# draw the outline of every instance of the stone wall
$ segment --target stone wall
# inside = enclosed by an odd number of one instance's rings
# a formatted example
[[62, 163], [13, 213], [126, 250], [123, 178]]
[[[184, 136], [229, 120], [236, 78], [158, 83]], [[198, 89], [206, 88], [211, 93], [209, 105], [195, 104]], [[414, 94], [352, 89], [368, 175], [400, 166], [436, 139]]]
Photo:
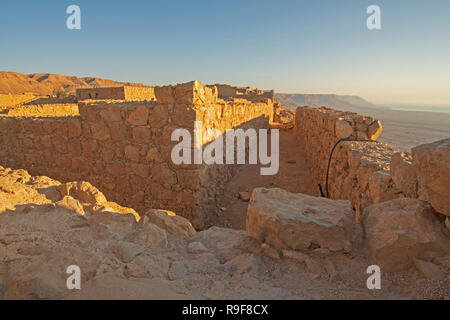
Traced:
[[218, 91], [218, 97], [222, 99], [226, 99], [230, 100], [235, 98], [238, 99], [244, 99], [255, 102], [265, 102], [267, 99], [274, 100], [274, 90], [266, 91], [261, 90], [257, 89], [254, 89], [250, 87], [236, 87], [224, 84], [216, 84], [209, 87], [216, 87]]
[[125, 100], [125, 96], [124, 87], [105, 87], [101, 88], [82, 88], [76, 89], [76, 98], [79, 100], [103, 99], [108, 99]]
[[118, 87], [113, 87], [91, 88], [84, 88], [76, 89], [76, 96], [78, 100], [114, 100], [137, 101], [151, 101], [156, 99], [155, 94], [155, 89], [151, 87], [141, 87], [123, 86]]
[[5, 107], [9, 107], [28, 102], [36, 98], [35, 97], [34, 95], [30, 93], [31, 94], [0, 94], [0, 109]]
[[0, 117], [0, 163], [4, 166], [29, 170], [32, 175], [45, 175], [61, 181], [88, 181], [101, 190], [112, 200], [141, 212], [151, 207], [171, 210], [189, 219], [195, 227], [200, 229], [210, 225], [209, 218], [216, 208], [217, 198], [223, 191], [224, 185], [232, 176], [236, 167], [224, 165], [187, 164], [175, 165], [171, 159], [171, 150], [179, 141], [171, 141], [172, 132], [177, 129], [186, 128], [194, 137], [194, 121], [202, 121], [202, 148], [212, 140], [206, 134], [207, 129], [216, 128], [220, 134], [231, 128], [266, 127], [273, 117], [273, 103], [231, 102], [218, 99], [216, 88], [209, 88], [196, 81], [176, 86], [154, 87], [154, 93], [157, 101], [137, 102], [111, 101], [88, 101], [79, 103], [79, 117], [46, 118]]
[[6, 109], [0, 112], [0, 116], [17, 117], [56, 117], [75, 116], [79, 115], [78, 106], [76, 103], [57, 103], [53, 104], [36, 104], [30, 105], [30, 104], [18, 106]]
[[151, 87], [138, 87], [126, 86], [124, 87], [125, 99], [127, 101], [149, 101], [156, 100], [155, 91], [155, 89]]
[[[317, 185], [321, 185], [324, 193], [326, 194], [326, 175], [328, 162], [332, 148], [339, 139], [348, 137], [374, 141], [372, 142], [357, 142], [349, 141], [341, 142], [334, 151], [330, 167], [328, 183], [329, 197], [333, 199], [347, 199], [352, 202], [358, 219], [363, 209], [371, 204], [390, 200], [401, 196], [401, 191], [395, 186], [389, 173], [391, 158], [395, 150], [385, 144], [375, 141], [382, 131], [381, 122], [371, 117], [364, 116], [349, 112], [342, 112], [327, 108], [300, 107], [296, 111], [296, 124], [295, 128], [300, 144], [305, 148], [312, 180]], [[316, 195], [320, 195], [318, 186]]]

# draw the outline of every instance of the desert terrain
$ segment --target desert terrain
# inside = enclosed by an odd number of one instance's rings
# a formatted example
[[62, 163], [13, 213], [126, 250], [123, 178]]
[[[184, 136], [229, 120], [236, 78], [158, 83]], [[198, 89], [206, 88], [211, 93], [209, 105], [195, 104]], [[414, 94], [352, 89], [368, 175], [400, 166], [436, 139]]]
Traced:
[[[450, 139], [443, 117], [402, 120], [398, 113], [366, 108], [340, 111], [332, 108], [299, 107], [292, 111], [275, 99], [273, 91], [223, 85], [204, 85], [198, 81], [166, 86], [148, 87], [53, 75], [25, 75], [6, 73], [1, 84], [3, 106], [0, 117], [0, 299], [424, 299], [450, 300], [450, 216], [448, 191], [450, 187]], [[260, 175], [261, 164], [174, 164], [171, 152], [176, 143], [170, 136], [178, 127], [193, 132], [195, 119], [202, 119], [202, 130], [214, 128], [224, 135], [227, 130], [237, 128], [254, 128], [266, 130], [269, 140], [279, 132], [279, 169], [275, 175]], [[76, 264], [81, 270], [81, 290], [69, 290], [66, 268]], [[382, 269], [381, 287], [374, 289], [368, 285], [368, 267], [374, 265]], [[327, 165], [332, 147], [341, 138], [353, 139], [337, 146], [329, 171]], [[206, 149], [220, 137], [201, 136], [201, 148]], [[66, 94], [55, 97], [54, 92], [63, 90]], [[11, 90], [12, 76], [18, 89]]]
[[[294, 94], [288, 94], [276, 93], [275, 96], [287, 110], [294, 110], [298, 107], [308, 105], [314, 107], [326, 106], [343, 111], [349, 111], [373, 116], [382, 121], [384, 128], [379, 140], [402, 150], [407, 151], [419, 144], [432, 142], [450, 136], [450, 114], [437, 112], [426, 112], [393, 110], [386, 107], [375, 105], [357, 96]], [[67, 95], [74, 94], [76, 88], [89, 88], [119, 86], [123, 85], [144, 86], [143, 84], [113, 81], [94, 77], [79, 77], [54, 74], [24, 74], [13, 72], [0, 72], [0, 94], [15, 94], [30, 93], [36, 96], [47, 96], [59, 91], [67, 92]], [[32, 97], [29, 104], [33, 105], [49, 103], [44, 98], [40, 101]]]

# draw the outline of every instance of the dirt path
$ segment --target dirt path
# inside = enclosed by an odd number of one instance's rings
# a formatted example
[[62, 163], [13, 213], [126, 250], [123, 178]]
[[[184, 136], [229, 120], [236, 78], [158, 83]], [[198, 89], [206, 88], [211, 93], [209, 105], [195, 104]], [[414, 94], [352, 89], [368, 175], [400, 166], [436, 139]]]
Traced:
[[264, 176], [260, 175], [260, 165], [243, 165], [235, 176], [230, 180], [226, 186], [225, 192], [219, 204], [220, 207], [224, 209], [220, 214], [215, 224], [216, 226], [245, 230], [246, 213], [248, 202], [239, 199], [239, 192], [251, 192], [255, 188], [260, 187], [281, 188], [290, 192], [317, 195], [317, 189], [313, 184], [309, 174], [304, 152], [301, 149], [297, 141], [293, 130], [280, 131], [280, 154], [279, 159], [280, 165], [278, 173], [272, 176]]

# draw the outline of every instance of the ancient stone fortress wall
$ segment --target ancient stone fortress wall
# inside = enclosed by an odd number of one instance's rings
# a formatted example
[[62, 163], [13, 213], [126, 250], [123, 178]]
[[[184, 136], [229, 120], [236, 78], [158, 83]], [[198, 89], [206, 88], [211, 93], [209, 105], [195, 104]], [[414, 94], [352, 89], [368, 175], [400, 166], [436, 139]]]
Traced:
[[273, 117], [273, 102], [257, 103], [246, 101], [225, 101], [217, 97], [217, 89], [204, 86], [196, 81], [186, 84], [153, 88], [156, 101], [133, 102], [115, 101], [84, 101], [79, 103], [79, 116], [46, 118], [14, 117], [0, 117], [0, 163], [6, 167], [27, 169], [32, 175], [45, 175], [61, 181], [88, 181], [100, 189], [112, 200], [135, 209], [139, 212], [152, 208], [168, 209], [188, 218], [198, 230], [209, 225], [209, 215], [215, 210], [217, 197], [222, 193], [225, 184], [233, 174], [236, 166], [226, 165], [187, 164], [175, 165], [171, 159], [172, 148], [179, 142], [170, 140], [174, 130], [184, 128], [194, 137], [194, 121], [202, 122], [202, 147], [212, 140], [207, 134], [207, 129], [216, 129], [222, 133], [231, 128], [260, 127], [268, 126]]
[[9, 107], [28, 102], [36, 98], [35, 97], [34, 95], [30, 93], [26, 93], [24, 94], [0, 94], [0, 109], [4, 108], [5, 107]]
[[2, 115], [18, 117], [56, 117], [75, 116], [79, 115], [78, 104], [74, 103], [59, 103], [57, 104], [41, 104], [23, 105], [17, 106], [10, 108], [5, 109], [0, 112], [0, 116]]
[[382, 131], [381, 123], [376, 119], [354, 113], [337, 111], [329, 108], [321, 108], [301, 107], [296, 110], [296, 132], [300, 141], [306, 152], [311, 176], [316, 186], [320, 183], [326, 196], [326, 175], [328, 162], [332, 148], [339, 139], [349, 137], [371, 140], [374, 142], [355, 142], [349, 141], [341, 142], [336, 148], [333, 154], [330, 167], [328, 183], [329, 197], [333, 199], [346, 199], [351, 201], [356, 212], [357, 221], [365, 208], [374, 203], [379, 203], [404, 197], [428, 201], [436, 212], [445, 220], [450, 229], [450, 194], [448, 190], [450, 183], [450, 139], [445, 139], [413, 148], [411, 154], [395, 150], [388, 145], [375, 141]]
[[78, 100], [106, 99], [120, 100], [131, 101], [151, 101], [156, 99], [155, 94], [155, 89], [151, 87], [141, 87], [123, 86], [118, 87], [113, 87], [91, 88], [84, 88], [76, 89], [76, 96]]
[[235, 98], [240, 99], [244, 99], [255, 102], [263, 102], [268, 99], [274, 100], [274, 90], [266, 91], [261, 90], [257, 89], [254, 89], [250, 87], [236, 87], [224, 84], [216, 84], [209, 87], [216, 87], [218, 91], [218, 97], [222, 99], [233, 99]]
[[318, 184], [322, 186], [323, 191], [326, 195], [326, 175], [329, 158], [333, 147], [339, 139], [348, 137], [374, 141], [375, 142], [353, 142], [347, 141], [339, 143], [333, 154], [329, 172], [328, 185], [329, 197], [333, 199], [350, 199], [356, 211], [357, 220], [363, 209], [373, 203], [386, 201], [398, 197], [399, 190], [395, 187], [389, 174], [389, 166], [391, 158], [395, 151], [389, 146], [375, 140], [380, 135], [382, 130], [381, 123], [372, 117], [364, 116], [349, 112], [342, 112], [327, 108], [321, 108], [301, 107], [296, 110], [296, 132], [300, 141], [306, 152], [313, 182], [317, 185], [317, 192], [320, 196]]

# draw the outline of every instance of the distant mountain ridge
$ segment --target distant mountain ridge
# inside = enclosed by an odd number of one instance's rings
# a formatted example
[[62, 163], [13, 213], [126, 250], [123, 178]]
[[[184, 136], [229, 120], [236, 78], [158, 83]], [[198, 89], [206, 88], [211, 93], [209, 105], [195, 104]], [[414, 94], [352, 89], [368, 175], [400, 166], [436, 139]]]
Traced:
[[0, 93], [6, 93], [19, 94], [28, 92], [37, 95], [49, 95], [56, 91], [64, 91], [68, 93], [74, 93], [77, 88], [89, 88], [107, 86], [120, 86], [126, 84], [137, 86], [143, 86], [142, 84], [118, 82], [116, 81], [92, 77], [84, 77], [80, 78], [75, 76], [68, 76], [56, 74], [43, 73], [27, 74], [0, 71]]
[[[51, 95], [55, 91], [64, 91], [68, 93], [75, 93], [76, 88], [92, 88], [97, 87], [129, 85], [138, 86], [144, 86], [143, 84], [135, 83], [121, 82], [93, 77], [80, 77], [46, 73], [25, 74], [13, 72], [0, 71], [0, 93], [10, 93], [15, 94], [28, 93], [32, 93], [36, 95]], [[328, 94], [294, 94], [276, 93], [274, 98], [280, 101], [282, 105], [288, 109], [293, 109], [299, 106], [309, 105], [313, 107], [317, 107], [326, 106], [338, 109], [349, 108], [361, 108], [374, 107], [373, 104], [357, 96]]]
[[285, 108], [290, 109], [297, 108], [295, 107], [308, 105], [312, 107], [318, 107], [325, 106], [338, 109], [353, 107], [370, 108], [376, 107], [375, 105], [358, 96], [348, 95], [324, 94], [294, 94], [276, 93], [275, 97]]

